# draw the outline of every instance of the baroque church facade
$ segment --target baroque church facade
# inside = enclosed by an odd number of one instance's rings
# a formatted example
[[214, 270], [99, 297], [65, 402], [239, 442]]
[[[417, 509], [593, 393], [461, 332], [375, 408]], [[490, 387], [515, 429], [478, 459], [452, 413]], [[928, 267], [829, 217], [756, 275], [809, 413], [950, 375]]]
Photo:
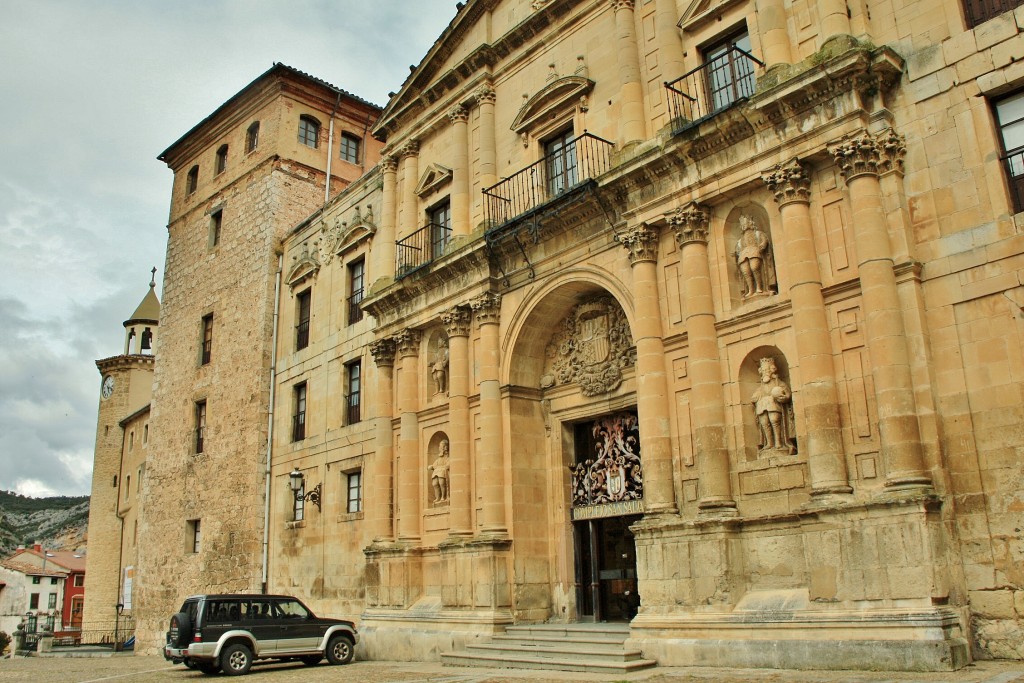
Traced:
[[951, 669], [978, 657], [1024, 657], [1024, 555], [1019, 522], [1024, 499], [1024, 364], [1020, 157], [1024, 72], [1018, 60], [1024, 11], [1005, 7], [981, 16], [975, 3], [766, 0], [469, 0], [382, 110], [309, 75], [277, 64], [161, 154], [175, 175], [133, 589], [139, 649], [153, 652], [184, 595], [215, 591], [296, 593], [317, 612], [359, 621], [361, 657], [430, 660], [515, 624], [621, 622], [643, 656], [667, 665]]

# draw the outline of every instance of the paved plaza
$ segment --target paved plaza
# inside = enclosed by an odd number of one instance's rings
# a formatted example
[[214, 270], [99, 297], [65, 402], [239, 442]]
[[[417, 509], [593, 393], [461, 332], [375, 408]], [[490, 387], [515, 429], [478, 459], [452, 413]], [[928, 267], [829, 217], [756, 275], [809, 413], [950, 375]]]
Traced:
[[[961, 671], [948, 673], [854, 672], [793, 671], [662, 667], [632, 674], [612, 676], [519, 670], [448, 668], [435, 663], [381, 662], [357, 662], [350, 665], [337, 667], [322, 664], [312, 669], [298, 663], [259, 665], [244, 680], [253, 683], [304, 683], [326, 681], [344, 681], [348, 683], [523, 683], [629, 682], [658, 683], [897, 683], [909, 682], [928, 683], [948, 682], [965, 683], [1024, 683], [1024, 662], [979, 662]], [[160, 657], [120, 655], [111, 657], [81, 658], [24, 658], [0, 660], [0, 682], [63, 683], [145, 683], [210, 680], [215, 679], [179, 666], [171, 666]]]

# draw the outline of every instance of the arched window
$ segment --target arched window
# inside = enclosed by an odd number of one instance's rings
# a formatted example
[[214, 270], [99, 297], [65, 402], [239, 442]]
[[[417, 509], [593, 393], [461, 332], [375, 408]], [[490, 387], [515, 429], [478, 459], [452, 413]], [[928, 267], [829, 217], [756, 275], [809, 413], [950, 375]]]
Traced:
[[359, 152], [361, 140], [357, 137], [347, 133], [343, 133], [341, 137], [340, 148], [340, 156], [342, 160], [355, 164], [359, 164]]
[[248, 128], [246, 134], [245, 150], [247, 154], [253, 151], [257, 148], [259, 135], [260, 123], [259, 121], [254, 121]]
[[194, 193], [197, 190], [199, 169], [198, 165], [194, 165], [188, 172], [186, 183], [186, 192], [190, 195]]
[[224, 143], [217, 151], [216, 156], [215, 173], [219, 174], [226, 170], [228, 150], [228, 145]]
[[300, 143], [315, 149], [318, 148], [320, 125], [319, 121], [310, 116], [304, 115], [300, 117], [298, 132], [298, 139]]

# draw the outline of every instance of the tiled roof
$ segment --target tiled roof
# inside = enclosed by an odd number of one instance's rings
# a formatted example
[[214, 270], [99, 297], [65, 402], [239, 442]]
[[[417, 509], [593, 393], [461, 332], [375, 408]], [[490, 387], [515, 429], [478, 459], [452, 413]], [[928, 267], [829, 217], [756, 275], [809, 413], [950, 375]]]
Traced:
[[30, 576], [66, 577], [67, 571], [55, 568], [50, 568], [44, 569], [38, 566], [26, 563], [16, 561], [12, 559], [7, 559], [0, 562], [0, 566], [8, 569], [17, 572]]

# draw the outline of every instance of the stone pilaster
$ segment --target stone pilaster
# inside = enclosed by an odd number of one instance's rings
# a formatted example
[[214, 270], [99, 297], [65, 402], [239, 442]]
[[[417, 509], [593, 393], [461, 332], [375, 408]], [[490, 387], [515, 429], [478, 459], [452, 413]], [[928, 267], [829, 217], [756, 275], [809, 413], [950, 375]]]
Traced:
[[384, 338], [370, 343], [370, 350], [377, 368], [377, 380], [374, 389], [376, 401], [375, 418], [375, 450], [368, 479], [367, 511], [372, 527], [372, 538], [375, 543], [386, 543], [394, 540], [394, 507], [393, 498], [394, 454], [392, 425], [393, 413], [393, 376], [396, 345], [393, 339]]
[[[672, 81], [681, 76], [687, 71], [683, 59], [683, 48], [679, 29], [677, 25], [679, 14], [675, 0], [655, 0], [655, 34], [659, 50], [658, 59], [663, 81]], [[670, 115], [666, 105], [666, 116]]]
[[639, 225], [620, 234], [620, 241], [628, 251], [632, 271], [635, 306], [635, 327], [633, 334], [637, 352], [636, 372], [637, 398], [644, 477], [644, 507], [647, 514], [674, 513], [679, 512], [674, 497], [674, 479], [672, 459], [668, 382], [665, 367], [665, 356], [661, 315], [657, 284], [658, 230], [653, 226]]
[[468, 349], [471, 318], [470, 310], [465, 306], [457, 306], [440, 315], [448, 334], [449, 352], [449, 431], [450, 453], [449, 481], [450, 535], [460, 537], [472, 535], [471, 513], [472, 503], [470, 484], [470, 454], [472, 443], [470, 428], [469, 401], [469, 356]]
[[400, 541], [418, 541], [420, 537], [420, 525], [422, 508], [420, 499], [421, 467], [419, 447], [418, 403], [419, 353], [421, 335], [420, 331], [408, 329], [398, 334], [394, 337], [401, 360], [401, 375], [399, 385], [399, 399], [400, 421], [398, 482], [399, 502], [399, 522], [398, 537]]
[[452, 166], [453, 174], [451, 196], [451, 215], [453, 235], [468, 235], [470, 231], [470, 204], [468, 111], [458, 104], [447, 113], [452, 126]]
[[687, 313], [685, 322], [689, 343], [688, 371], [691, 378], [690, 404], [692, 411], [698, 463], [699, 491], [698, 511], [703, 515], [734, 515], [736, 506], [731, 493], [729, 458], [726, 439], [725, 399], [713, 301], [708, 253], [709, 215], [704, 208], [695, 202], [666, 215], [682, 253], [682, 265], [686, 286]]
[[891, 489], [930, 488], [931, 480], [925, 468], [904, 323], [897, 288], [892, 251], [883, 204], [879, 174], [902, 165], [904, 149], [901, 137], [889, 129], [876, 136], [863, 132], [843, 139], [829, 148], [847, 184], [852, 210], [854, 235], [865, 318], [866, 336], [877, 404], [882, 457], [887, 469], [886, 486]]
[[806, 446], [802, 448], [808, 459], [812, 495], [839, 494], [851, 493], [843, 447], [831, 338], [825, 310], [820, 271], [813, 236], [810, 209], [810, 178], [805, 166], [795, 159], [787, 163], [777, 165], [763, 174], [762, 178], [778, 203], [781, 215], [782, 237], [791, 284], [789, 289], [800, 371], [800, 390], [799, 405], [807, 435]]
[[499, 389], [499, 328], [500, 296], [489, 292], [473, 300], [470, 304], [475, 316], [480, 334], [480, 346], [478, 355], [480, 404], [480, 451], [478, 455], [478, 485], [483, 502], [482, 530], [485, 535], [500, 536], [507, 534], [505, 502], [505, 481], [502, 452], [501, 405]]
[[415, 190], [418, 183], [419, 169], [419, 142], [414, 140], [406, 143], [400, 150], [400, 155], [403, 161], [402, 206], [401, 221], [398, 231], [398, 235], [400, 239], [408, 236], [421, 227], [421, 219], [418, 200]]
[[763, 54], [763, 58], [766, 68], [781, 64], [792, 64], [792, 57], [790, 48], [791, 42], [787, 27], [787, 17], [783, 0], [756, 0], [755, 4]]
[[382, 194], [382, 214], [379, 225], [379, 231], [372, 242], [372, 269], [370, 275], [370, 282], [382, 277], [393, 277], [395, 273], [395, 248], [397, 217], [396, 218], [398, 185], [397, 180], [398, 161], [394, 156], [386, 155], [381, 159], [382, 179], [383, 183]]
[[495, 91], [490, 83], [485, 83], [478, 88], [475, 94], [479, 110], [480, 152], [479, 180], [482, 188], [490, 187], [498, 181], [496, 157], [495, 128], [495, 111], [496, 95]]
[[615, 16], [616, 43], [620, 90], [619, 97], [620, 110], [619, 129], [619, 143], [623, 144], [644, 139], [646, 135], [646, 130], [643, 100], [643, 90], [635, 25], [634, 0], [611, 0]]

